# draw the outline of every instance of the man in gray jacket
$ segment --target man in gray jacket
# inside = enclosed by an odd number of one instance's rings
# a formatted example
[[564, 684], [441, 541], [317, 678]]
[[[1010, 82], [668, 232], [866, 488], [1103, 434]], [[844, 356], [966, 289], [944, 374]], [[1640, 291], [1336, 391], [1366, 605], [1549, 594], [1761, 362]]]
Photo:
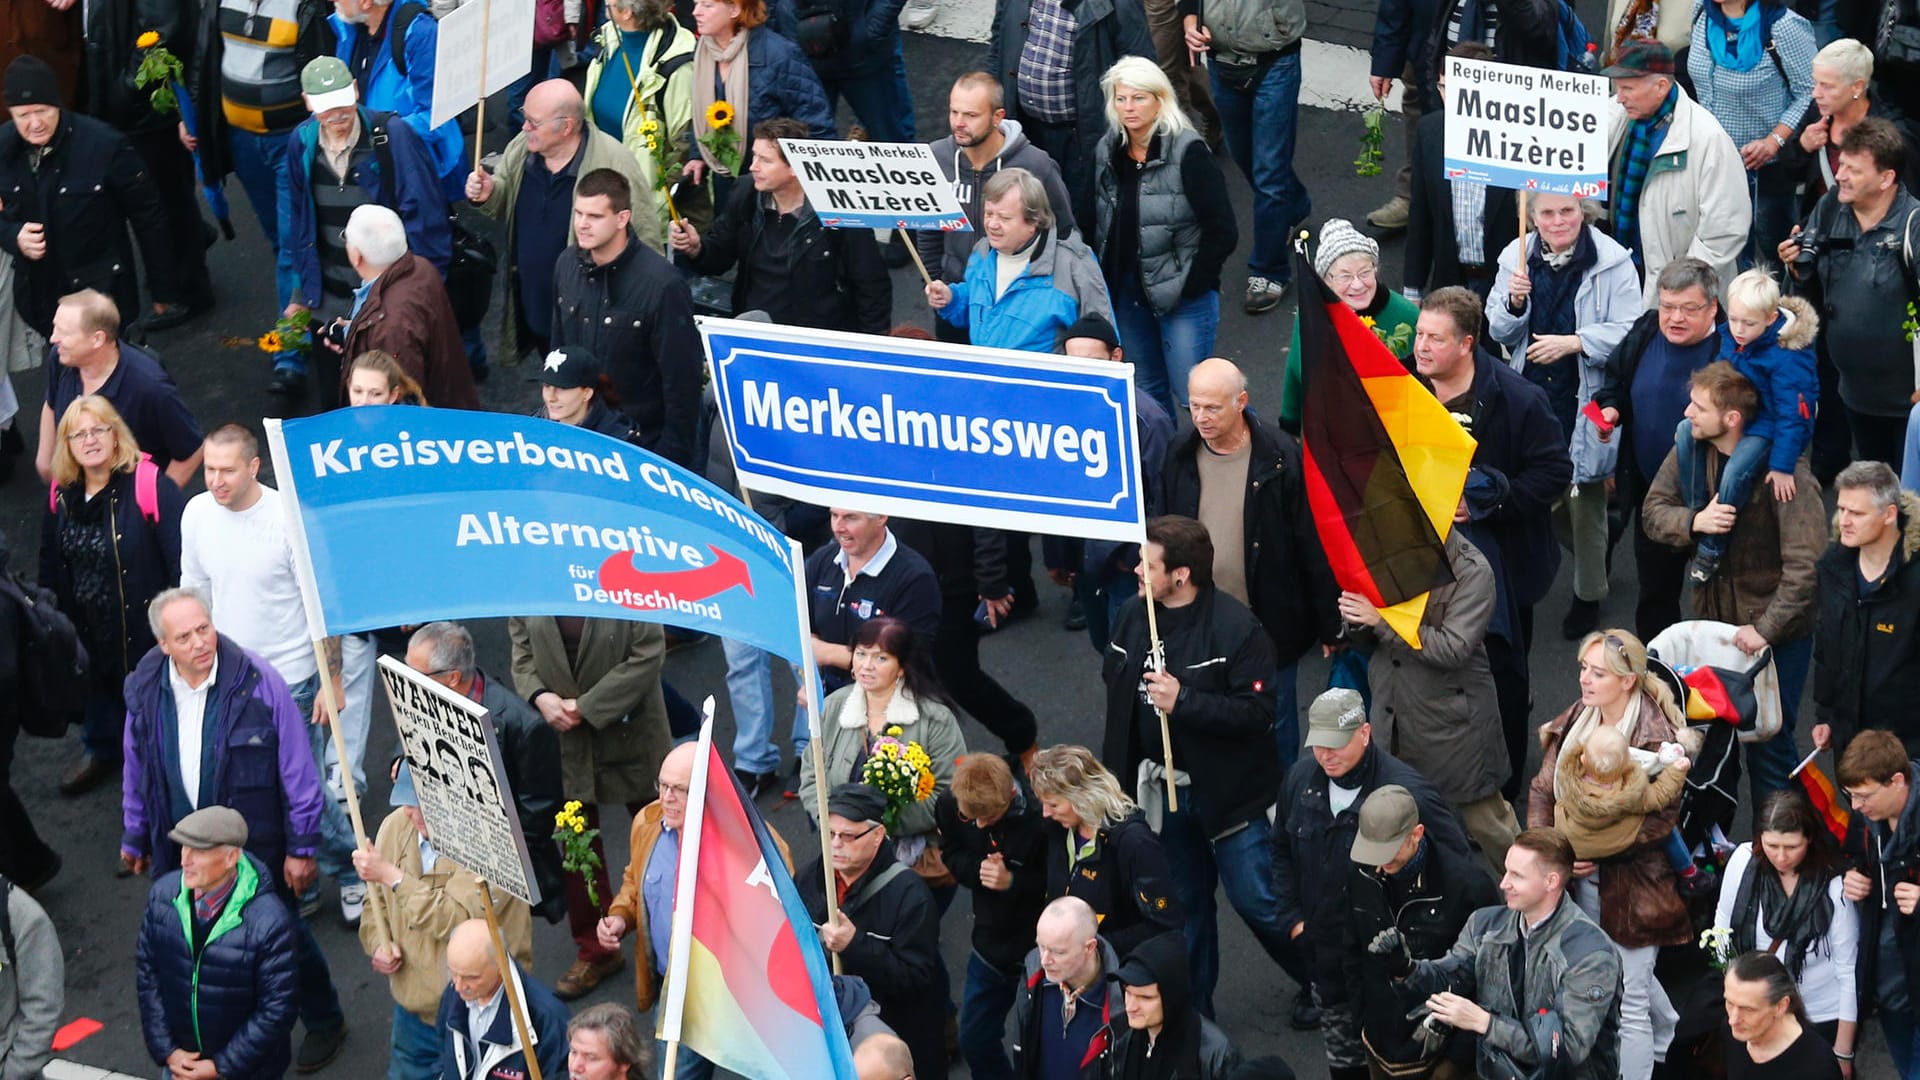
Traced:
[[[1055, 214], [1055, 232], [1060, 239], [1071, 235], [1075, 228], [1069, 196], [1057, 163], [1043, 150], [1028, 140], [1019, 122], [1007, 118], [1004, 89], [993, 73], [977, 70], [960, 76], [949, 91], [949, 137], [931, 142], [931, 149], [947, 179], [954, 183], [955, 194], [974, 231], [919, 230], [914, 237], [922, 261], [943, 280], [955, 281], [964, 278], [967, 261], [982, 228], [983, 188], [988, 177], [1004, 168], [1024, 168], [1040, 179]], [[967, 331], [935, 318], [935, 333], [944, 341], [967, 343]]]
[[1570, 1080], [1611, 1080], [1619, 1076], [1619, 1004], [1622, 982], [1619, 954], [1603, 930], [1566, 896], [1575, 856], [1570, 842], [1553, 828], [1534, 828], [1520, 834], [1509, 849], [1500, 886], [1506, 905], [1474, 911], [1450, 952], [1440, 959], [1413, 961], [1397, 928], [1384, 929], [1368, 944], [1368, 951], [1387, 960], [1390, 974], [1405, 981], [1402, 997], [1424, 995], [1429, 1024], [1442, 1038], [1453, 1029], [1477, 1035], [1476, 1070], [1480, 1076], [1535, 1075], [1557, 1062]]
[[51, 1059], [51, 1047], [64, 1002], [64, 961], [52, 922], [38, 903], [25, 892], [0, 876], [0, 978], [0, 1080], [35, 1080]]

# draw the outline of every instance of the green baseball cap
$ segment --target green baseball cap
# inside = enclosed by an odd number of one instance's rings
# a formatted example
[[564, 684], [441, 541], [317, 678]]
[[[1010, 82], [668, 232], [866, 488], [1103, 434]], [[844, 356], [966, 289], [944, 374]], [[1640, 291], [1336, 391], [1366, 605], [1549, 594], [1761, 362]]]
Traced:
[[1378, 867], [1390, 862], [1420, 822], [1417, 802], [1405, 787], [1398, 785], [1385, 785], [1369, 794], [1359, 810], [1357, 831], [1351, 850], [1351, 860], [1367, 866]]
[[309, 62], [301, 72], [301, 87], [310, 111], [315, 114], [335, 109], [353, 106], [359, 102], [353, 77], [346, 63], [335, 56], [322, 56]]

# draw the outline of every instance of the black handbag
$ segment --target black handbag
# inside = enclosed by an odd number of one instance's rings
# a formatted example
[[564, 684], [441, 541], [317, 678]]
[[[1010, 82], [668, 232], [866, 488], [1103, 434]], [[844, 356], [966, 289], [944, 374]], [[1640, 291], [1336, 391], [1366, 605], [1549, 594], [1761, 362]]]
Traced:
[[459, 328], [465, 331], [478, 327], [489, 312], [494, 280], [498, 264], [498, 249], [486, 235], [466, 225], [459, 216], [450, 219], [452, 237], [451, 254], [446, 277], [447, 291]]

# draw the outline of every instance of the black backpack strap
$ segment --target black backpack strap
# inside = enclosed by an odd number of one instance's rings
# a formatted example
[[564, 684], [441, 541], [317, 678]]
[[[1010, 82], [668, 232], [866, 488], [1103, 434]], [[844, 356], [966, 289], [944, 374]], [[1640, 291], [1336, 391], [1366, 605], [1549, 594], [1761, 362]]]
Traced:
[[371, 122], [368, 134], [377, 169], [382, 179], [382, 194], [381, 205], [398, 212], [397, 186], [398, 181], [391, 143], [390, 129], [398, 120], [395, 114], [376, 112], [368, 114]]
[[391, 59], [395, 67], [404, 79], [409, 73], [405, 50], [407, 33], [415, 19], [430, 12], [425, 6], [417, 3], [403, 3], [391, 14], [392, 22], [387, 29], [387, 39]]
[[694, 54], [690, 52], [657, 62], [657, 69], [662, 79], [661, 87], [654, 96], [652, 110], [655, 116], [660, 118], [664, 129], [665, 125], [664, 97], [668, 88], [668, 82], [678, 70], [692, 62]]

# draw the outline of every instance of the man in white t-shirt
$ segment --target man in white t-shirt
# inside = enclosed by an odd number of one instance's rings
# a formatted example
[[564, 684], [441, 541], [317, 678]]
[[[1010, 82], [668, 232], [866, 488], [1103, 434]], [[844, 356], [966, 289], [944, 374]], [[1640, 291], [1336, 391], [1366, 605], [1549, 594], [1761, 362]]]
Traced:
[[[318, 772], [326, 777], [326, 754], [331, 738], [319, 698], [320, 678], [279, 493], [259, 481], [258, 441], [248, 429], [229, 423], [206, 436], [203, 467], [207, 490], [190, 500], [181, 519], [181, 583], [211, 596], [213, 616], [224, 634], [265, 659], [288, 684], [297, 708], [310, 718], [309, 739]], [[350, 860], [356, 842], [340, 802], [327, 798], [321, 821], [320, 867], [339, 885], [342, 915], [349, 925], [358, 925], [366, 891]], [[336, 687], [342, 686], [343, 641], [356, 643], [357, 660], [371, 661], [371, 648], [358, 639], [327, 638], [323, 644]], [[349, 755], [357, 759], [364, 748], [366, 723], [355, 724], [343, 708], [343, 728], [349, 735]], [[310, 916], [317, 907], [317, 887], [301, 900], [302, 914]]]

